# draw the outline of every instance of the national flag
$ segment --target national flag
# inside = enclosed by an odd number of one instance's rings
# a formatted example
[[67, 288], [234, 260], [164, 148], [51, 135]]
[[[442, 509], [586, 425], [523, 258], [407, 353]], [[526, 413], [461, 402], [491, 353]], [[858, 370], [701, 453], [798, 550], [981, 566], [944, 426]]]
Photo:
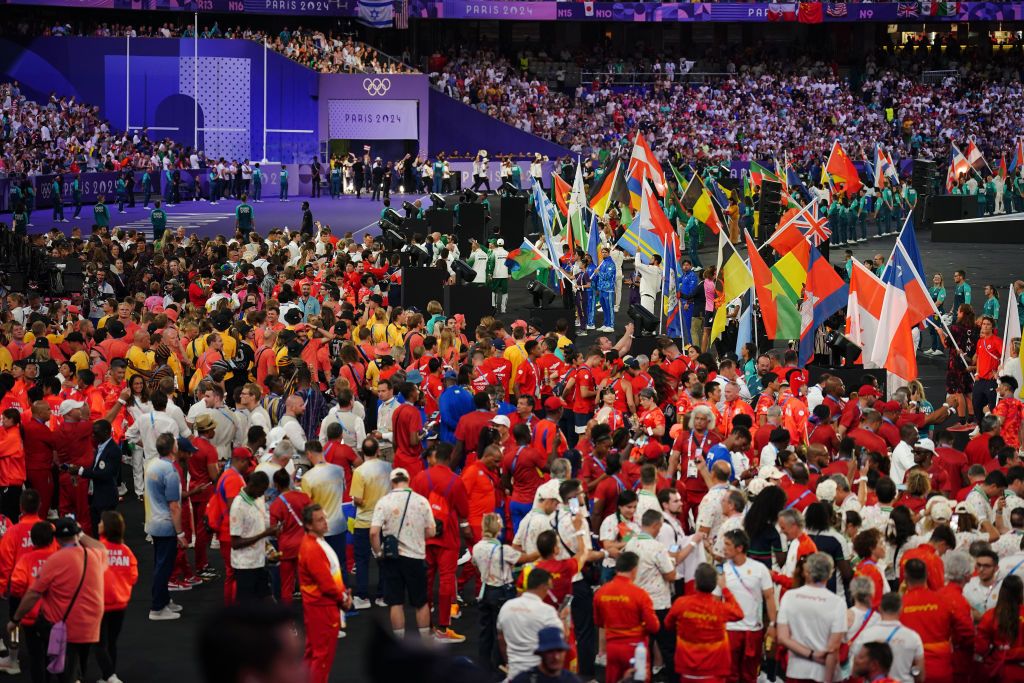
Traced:
[[553, 231], [555, 219], [555, 211], [554, 206], [544, 193], [539, 183], [533, 185], [534, 200], [535, 206], [541, 221], [542, 229], [546, 247], [548, 252], [548, 257], [552, 262], [557, 262], [561, 255], [561, 251], [557, 248], [554, 240]]
[[736, 356], [742, 358], [742, 350], [747, 343], [753, 342], [753, 306], [751, 301], [748, 301], [739, 317], [736, 347]]
[[1021, 337], [1021, 326], [1018, 311], [1018, 305], [1017, 296], [1012, 283], [1007, 289], [1008, 298], [1006, 310], [1007, 311], [1005, 327], [1003, 337], [1003, 348], [1001, 362], [1001, 366], [1007, 363], [1011, 357], [1011, 341], [1012, 339]]
[[768, 21], [795, 21], [797, 17], [797, 3], [772, 3], [768, 5], [767, 14]]
[[631, 200], [631, 196], [627, 184], [626, 169], [624, 165], [620, 163], [616, 165], [616, 180], [612, 188], [610, 200], [609, 204], [618, 204], [622, 215], [622, 223], [627, 224], [632, 220], [632, 212], [630, 204]]
[[899, 169], [897, 165], [888, 151], [883, 150], [882, 153], [885, 159], [886, 163], [883, 169], [883, 174], [891, 184], [895, 186], [900, 182]]
[[394, 26], [396, 29], [407, 30], [409, 27], [409, 0], [395, 0]]
[[592, 211], [591, 216], [589, 235], [587, 242], [587, 252], [591, 257], [593, 263], [598, 265], [598, 247], [600, 240], [598, 215]]
[[810, 264], [807, 270], [806, 283], [804, 290], [805, 298], [801, 307], [801, 327], [798, 358], [800, 367], [806, 366], [813, 355], [815, 330], [833, 315], [848, 304], [848, 286], [816, 248], [812, 246], [810, 250]]
[[[710, 335], [712, 341], [718, 338], [724, 330], [727, 322], [727, 307], [732, 300], [740, 296], [753, 285], [753, 279], [750, 271], [723, 230], [719, 235], [718, 276], [716, 282], [716, 309]], [[726, 247], [730, 253], [726, 258], [725, 254]]]
[[551, 268], [550, 262], [541, 255], [532, 244], [524, 240], [522, 245], [508, 254], [506, 261], [511, 278], [518, 280], [526, 277], [540, 270]]
[[947, 192], [951, 192], [962, 175], [969, 173], [972, 168], [970, 162], [956, 146], [955, 144], [951, 144], [951, 161], [947, 173], [946, 186]]
[[847, 16], [848, 12], [847, 2], [830, 2], [827, 5], [826, 13], [830, 16], [838, 18]]
[[828, 217], [820, 212], [819, 203], [812, 199], [808, 204], [801, 208], [799, 212], [790, 219], [789, 223], [796, 227], [814, 246], [819, 246], [830, 237], [831, 231], [828, 225]]
[[666, 176], [660, 164], [642, 134], [638, 131], [636, 135], [629, 163], [629, 170], [627, 175], [634, 178], [642, 178], [644, 174], [652, 181], [659, 196], [664, 196], [666, 185]]
[[998, 174], [1001, 180], [1005, 182], [1008, 175], [1008, 170], [1006, 160], [1005, 153], [1002, 153], [1001, 156]]
[[798, 10], [798, 22], [808, 24], [818, 24], [823, 22], [824, 18], [824, 10], [822, 2], [800, 2]]
[[769, 339], [797, 339], [800, 333], [800, 316], [796, 306], [795, 297], [788, 291], [789, 287], [776, 272], [769, 268], [760, 255], [749, 234], [745, 230], [745, 236], [756, 295], [761, 312], [766, 334]]
[[662, 302], [666, 336], [671, 338], [682, 337], [682, 319], [679, 299], [677, 295], [679, 283], [682, 277], [682, 270], [679, 251], [678, 239], [674, 234], [669, 243], [665, 245], [663, 264], [663, 274]]
[[568, 201], [573, 188], [557, 173], [552, 173], [552, 191], [556, 205], [563, 216], [568, 215]]
[[1019, 169], [1024, 168], [1024, 138], [1018, 138], [1016, 142], [1014, 153], [1012, 157], [1010, 166], [1008, 170], [1010, 173], [1014, 173]]
[[729, 201], [727, 195], [728, 190], [721, 185], [717, 180], [710, 180], [706, 184], [707, 189], [716, 203], [720, 213], [724, 213], [725, 209], [729, 206]]
[[811, 194], [799, 175], [790, 163], [786, 165], [786, 184], [790, 192], [791, 196], [795, 196], [794, 187], [800, 191], [800, 201], [806, 201], [811, 198]]
[[766, 179], [775, 182], [780, 182], [780, 178], [777, 174], [762, 166], [755, 161], [751, 161], [749, 170], [751, 181], [755, 187], [760, 188], [762, 181]]
[[792, 254], [796, 260], [806, 270], [809, 263], [809, 254], [810, 244], [804, 234], [792, 219], [783, 222], [780, 226], [765, 243], [763, 246], [770, 246], [779, 254], [780, 258]]
[[619, 169], [621, 162], [617, 161], [614, 167], [606, 170], [599, 183], [595, 183], [590, 195], [588, 202], [590, 209], [598, 216], [605, 216], [608, 212], [609, 206], [612, 200], [614, 186], [619, 174]]
[[877, 276], [857, 259], [853, 259], [849, 289], [845, 330], [846, 336], [861, 348], [864, 368], [878, 368], [876, 364], [871, 361], [885, 294], [885, 285]]
[[394, 13], [393, 0], [357, 0], [357, 18], [360, 23], [375, 28], [387, 28], [392, 27], [393, 23]]
[[716, 234], [720, 232], [725, 224], [724, 218], [720, 215], [720, 211], [698, 174], [694, 173], [681, 200], [683, 205], [693, 216], [706, 225]]
[[980, 150], [976, 145], [973, 139], [968, 141], [968, 145], [966, 151], [966, 156], [971, 167], [980, 172], [983, 168], [991, 172], [991, 170], [988, 164]]
[[931, 16], [951, 16], [960, 12], [960, 2], [927, 1], [920, 2], [922, 15]]
[[634, 256], [643, 264], [649, 264], [655, 254], [661, 255], [663, 250], [663, 244], [653, 232], [642, 227], [642, 218], [645, 211], [643, 205], [616, 245], [621, 247], [628, 253]]
[[911, 381], [917, 378], [916, 348], [912, 337], [912, 329], [936, 311], [921, 274], [920, 257], [913, 231], [913, 223], [909, 214], [887, 265], [883, 278], [885, 293], [871, 361], [906, 381]]
[[584, 220], [583, 211], [587, 204], [582, 173], [582, 164], [578, 158], [576, 166], [575, 175], [569, 198], [567, 215], [569, 231], [572, 235], [574, 244], [586, 249], [588, 241], [588, 232]]
[[825, 165], [825, 170], [832, 180], [843, 185], [843, 190], [849, 197], [857, 193], [862, 186], [857, 170], [853, 162], [843, 149], [837, 139], [834, 143], [828, 159]]
[[884, 172], [886, 161], [881, 146], [876, 144], [875, 148], [874, 163], [870, 165], [870, 174], [872, 178], [874, 187], [880, 189], [884, 188], [886, 183], [886, 176]]
[[903, 19], [915, 18], [919, 16], [918, 2], [897, 2], [897, 17]]

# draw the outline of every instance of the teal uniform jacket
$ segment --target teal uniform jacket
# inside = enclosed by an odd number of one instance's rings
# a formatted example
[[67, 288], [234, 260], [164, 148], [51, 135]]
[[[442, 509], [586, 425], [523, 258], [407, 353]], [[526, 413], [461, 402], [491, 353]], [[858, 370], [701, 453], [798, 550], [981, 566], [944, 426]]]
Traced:
[[127, 193], [127, 186], [125, 180], [122, 178], [117, 179], [115, 186], [117, 194], [121, 197]]
[[280, 172], [279, 181], [282, 186], [287, 185], [288, 179], [288, 171], [284, 169]]
[[945, 287], [939, 286], [933, 286], [929, 289], [929, 293], [939, 312], [944, 312], [944, 304], [946, 296], [946, 291]]
[[62, 200], [61, 183], [55, 180], [52, 184], [51, 187], [53, 198], [55, 202], [61, 202]]
[[80, 182], [77, 178], [72, 181], [72, 194], [73, 198], [77, 203], [81, 198], [81, 191]]
[[248, 203], [242, 203], [236, 207], [235, 213], [236, 221], [239, 227], [245, 229], [249, 229], [252, 227], [253, 217], [253, 208]]
[[254, 185], [261, 185], [263, 177], [262, 171], [259, 169], [254, 169], [252, 176], [252, 181]]
[[156, 208], [151, 211], [150, 216], [151, 224], [154, 230], [154, 235], [158, 234], [166, 228], [167, 216], [166, 212], [161, 208]]
[[880, 206], [880, 211], [884, 214], [891, 212], [894, 208], [893, 197], [892, 191], [887, 187], [883, 189], [881, 197], [882, 198], [882, 202]]
[[98, 202], [93, 208], [95, 225], [102, 227], [109, 227], [109, 211], [106, 205]]
[[991, 317], [993, 320], [998, 321], [999, 317], [999, 310], [1000, 306], [997, 298], [988, 298], [985, 302], [982, 310], [983, 315]]

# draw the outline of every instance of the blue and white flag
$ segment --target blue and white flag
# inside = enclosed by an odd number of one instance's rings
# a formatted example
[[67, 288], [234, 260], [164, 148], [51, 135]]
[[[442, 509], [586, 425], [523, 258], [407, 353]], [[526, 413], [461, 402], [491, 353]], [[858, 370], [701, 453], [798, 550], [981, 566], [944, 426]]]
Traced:
[[393, 0], [358, 0], [357, 5], [357, 16], [360, 22], [368, 26], [375, 28], [390, 28], [393, 24], [394, 15]]

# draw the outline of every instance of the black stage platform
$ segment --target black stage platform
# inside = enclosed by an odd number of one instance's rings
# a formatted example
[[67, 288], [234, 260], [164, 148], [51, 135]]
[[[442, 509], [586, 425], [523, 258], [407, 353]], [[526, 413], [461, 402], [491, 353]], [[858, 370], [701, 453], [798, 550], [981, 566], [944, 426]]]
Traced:
[[950, 243], [995, 244], [1024, 244], [1024, 213], [1014, 213], [962, 220], [953, 220], [937, 222], [932, 226], [932, 241]]

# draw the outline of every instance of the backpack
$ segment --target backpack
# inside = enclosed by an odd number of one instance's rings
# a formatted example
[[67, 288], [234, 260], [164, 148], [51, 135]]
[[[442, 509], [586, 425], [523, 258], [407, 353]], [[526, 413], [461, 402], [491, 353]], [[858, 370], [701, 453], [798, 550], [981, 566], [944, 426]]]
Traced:
[[439, 529], [443, 529], [443, 525], [450, 517], [450, 508], [448, 500], [449, 495], [457, 477], [453, 474], [450, 479], [446, 490], [442, 493], [434, 489], [432, 481], [428, 472], [427, 476], [428, 492], [427, 499], [433, 516], [437, 524]]

